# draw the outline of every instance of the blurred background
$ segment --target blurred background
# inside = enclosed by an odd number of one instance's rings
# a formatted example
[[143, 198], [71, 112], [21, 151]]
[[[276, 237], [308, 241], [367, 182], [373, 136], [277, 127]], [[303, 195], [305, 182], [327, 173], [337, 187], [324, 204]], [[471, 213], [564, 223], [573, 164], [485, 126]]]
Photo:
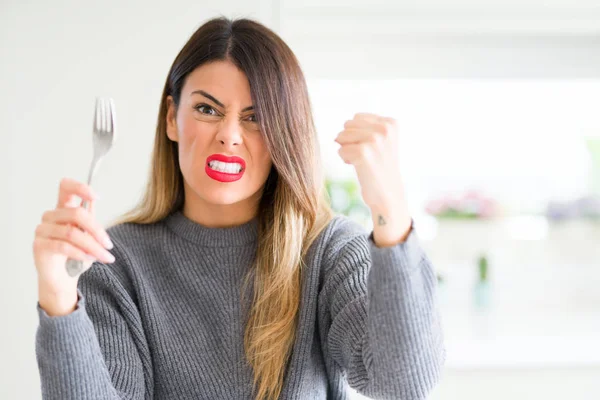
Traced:
[[119, 128], [117, 142], [98, 170], [93, 186], [101, 194], [97, 215], [104, 224], [136, 203], [146, 180], [161, 90], [171, 63], [191, 33], [205, 20], [218, 15], [255, 18], [279, 33], [296, 54], [307, 76], [333, 207], [371, 228], [352, 168], [340, 160], [333, 140], [355, 112], [372, 112], [396, 118], [401, 128], [401, 162], [415, 227], [437, 269], [440, 301], [448, 353], [444, 376], [431, 399], [600, 399], [600, 1], [594, 0], [401, 0], [313, 0], [137, 1], [0, 1], [0, 124], [3, 139], [0, 147], [2, 272], [0, 350], [0, 399], [40, 399], [39, 380], [34, 350], [37, 290], [31, 247], [34, 231], [44, 211], [54, 207], [61, 176], [85, 180], [92, 155], [91, 128], [95, 95], [115, 98]]

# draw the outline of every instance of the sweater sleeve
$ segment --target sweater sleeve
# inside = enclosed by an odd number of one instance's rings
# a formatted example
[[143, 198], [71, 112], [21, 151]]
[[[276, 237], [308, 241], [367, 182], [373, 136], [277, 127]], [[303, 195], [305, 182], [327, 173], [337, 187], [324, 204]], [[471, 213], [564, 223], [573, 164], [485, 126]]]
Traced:
[[152, 371], [147, 343], [144, 337], [140, 318], [136, 308], [127, 292], [106, 265], [96, 263], [79, 278], [77, 308], [69, 315], [51, 317], [37, 304], [39, 324], [36, 334], [36, 355], [41, 383], [42, 396], [43, 400], [122, 399], [152, 399]]
[[446, 355], [435, 291], [437, 282], [432, 264], [420, 246], [419, 240], [413, 226], [406, 241], [392, 247], [380, 248], [375, 245], [372, 235], [363, 234], [355, 235], [339, 246], [326, 271], [319, 299], [319, 314], [325, 353], [345, 374], [349, 385], [360, 393], [378, 399], [399, 399], [404, 400], [425, 399], [439, 380]]

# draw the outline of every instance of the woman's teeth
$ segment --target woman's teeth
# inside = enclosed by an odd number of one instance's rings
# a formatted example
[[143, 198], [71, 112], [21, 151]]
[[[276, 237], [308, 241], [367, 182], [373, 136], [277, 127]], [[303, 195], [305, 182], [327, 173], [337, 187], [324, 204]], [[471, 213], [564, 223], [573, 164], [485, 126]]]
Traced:
[[225, 173], [235, 174], [240, 173], [242, 169], [241, 164], [237, 163], [228, 163], [214, 160], [210, 162], [209, 163], [209, 167], [214, 170]]

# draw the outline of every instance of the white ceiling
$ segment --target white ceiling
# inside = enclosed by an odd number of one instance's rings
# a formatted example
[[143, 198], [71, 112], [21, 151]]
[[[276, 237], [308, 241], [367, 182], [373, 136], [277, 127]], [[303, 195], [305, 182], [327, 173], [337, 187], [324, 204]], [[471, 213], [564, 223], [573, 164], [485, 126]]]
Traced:
[[303, 1], [281, 0], [273, 3], [274, 26], [299, 57], [308, 76], [315, 78], [361, 79], [419, 77], [428, 78], [600, 78], [600, 0], [582, 0], [520, 0], [466, 1], [419, 0], [405, 1], [311, 0]]

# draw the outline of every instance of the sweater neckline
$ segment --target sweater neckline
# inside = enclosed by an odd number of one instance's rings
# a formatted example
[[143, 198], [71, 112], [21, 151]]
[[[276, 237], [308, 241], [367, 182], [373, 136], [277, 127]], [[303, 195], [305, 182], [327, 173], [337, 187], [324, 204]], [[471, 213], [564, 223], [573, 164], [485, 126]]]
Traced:
[[187, 240], [200, 245], [210, 247], [233, 247], [255, 243], [258, 235], [258, 218], [256, 217], [249, 221], [240, 225], [230, 227], [220, 228], [208, 227], [194, 221], [185, 216], [181, 210], [177, 210], [165, 218], [165, 223], [172, 232], [181, 237]]

